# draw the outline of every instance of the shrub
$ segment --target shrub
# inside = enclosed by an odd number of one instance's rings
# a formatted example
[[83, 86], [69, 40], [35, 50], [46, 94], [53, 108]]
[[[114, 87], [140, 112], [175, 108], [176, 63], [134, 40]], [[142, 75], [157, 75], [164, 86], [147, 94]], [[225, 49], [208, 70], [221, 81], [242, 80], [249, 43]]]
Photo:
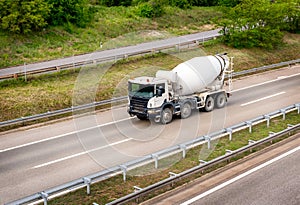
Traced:
[[142, 17], [150, 18], [159, 17], [163, 14], [163, 5], [158, 1], [149, 1], [151, 2], [142, 3], [137, 6], [137, 14]]
[[28, 33], [34, 30], [39, 30], [47, 25], [46, 19], [50, 12], [50, 7], [47, 3], [42, 0], [0, 0], [0, 6], [1, 10], [0, 17], [0, 27], [5, 30], [16, 33]]
[[92, 10], [89, 6], [88, 0], [47, 0], [48, 2], [52, 7], [50, 15], [49, 19], [48, 17], [48, 22], [52, 25], [63, 25], [67, 23], [72, 23], [80, 27], [85, 27], [92, 17]]
[[181, 8], [182, 9], [186, 9], [191, 8], [191, 6], [188, 0], [169, 0], [171, 1], [171, 5], [177, 7]]

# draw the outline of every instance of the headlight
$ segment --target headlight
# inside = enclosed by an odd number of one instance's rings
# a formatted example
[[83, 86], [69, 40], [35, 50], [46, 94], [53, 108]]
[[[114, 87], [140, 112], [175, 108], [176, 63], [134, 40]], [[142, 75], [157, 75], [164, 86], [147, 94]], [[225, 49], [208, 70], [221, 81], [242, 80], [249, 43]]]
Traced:
[[149, 109], [148, 112], [150, 114], [155, 114], [155, 110], [153, 109]]

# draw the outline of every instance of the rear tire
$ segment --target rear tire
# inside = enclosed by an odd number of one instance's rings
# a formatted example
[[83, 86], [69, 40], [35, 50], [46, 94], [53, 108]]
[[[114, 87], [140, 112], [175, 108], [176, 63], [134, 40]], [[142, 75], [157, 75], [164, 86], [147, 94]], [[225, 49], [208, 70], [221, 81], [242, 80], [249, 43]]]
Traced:
[[219, 108], [223, 108], [225, 106], [226, 102], [226, 97], [224, 93], [221, 93], [217, 95], [216, 102], [216, 107]]
[[206, 99], [204, 110], [207, 112], [209, 112], [213, 110], [214, 109], [215, 101], [214, 103], [214, 98], [210, 96], [209, 95]]
[[191, 114], [192, 109], [190, 103], [184, 103], [181, 109], [181, 118], [184, 119], [188, 118]]
[[173, 113], [171, 109], [170, 108], [166, 108], [162, 111], [161, 118], [161, 123], [163, 124], [167, 124], [171, 122], [173, 118]]

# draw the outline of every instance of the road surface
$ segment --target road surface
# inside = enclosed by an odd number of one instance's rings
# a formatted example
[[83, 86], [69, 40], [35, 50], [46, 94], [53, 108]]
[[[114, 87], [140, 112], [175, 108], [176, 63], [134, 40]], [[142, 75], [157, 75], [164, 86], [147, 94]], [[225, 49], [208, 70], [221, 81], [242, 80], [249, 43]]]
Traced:
[[0, 137], [0, 204], [8, 202], [87, 175], [125, 162], [186, 141], [191, 140], [197, 137], [253, 118], [279, 109], [292, 104], [300, 102], [300, 66], [295, 66], [291, 68], [282, 69], [239, 79], [234, 81], [235, 90], [226, 108], [216, 110], [210, 113], [202, 113], [194, 112], [190, 118], [184, 120], [176, 119], [170, 124], [166, 125], [154, 124], [128, 117], [125, 107], [114, 107], [108, 111], [89, 116], [79, 117], [69, 120], [30, 129], [21, 129], [17, 131], [2, 133]]
[[298, 150], [287, 156], [282, 158], [263, 168], [256, 171], [257, 167], [251, 170], [251, 174], [247, 175], [249, 172], [240, 176], [238, 180], [229, 185], [224, 187], [217, 191], [201, 198], [201, 196], [193, 200], [182, 203], [182, 205], [187, 205], [191, 204], [195, 205], [199, 204], [204, 205], [216, 204], [229, 205], [246, 205], [250, 204], [261, 205], [269, 204], [276, 205], [295, 205], [300, 204], [300, 177], [299, 173], [300, 165], [300, 147], [296, 147], [298, 148], [291, 151]]

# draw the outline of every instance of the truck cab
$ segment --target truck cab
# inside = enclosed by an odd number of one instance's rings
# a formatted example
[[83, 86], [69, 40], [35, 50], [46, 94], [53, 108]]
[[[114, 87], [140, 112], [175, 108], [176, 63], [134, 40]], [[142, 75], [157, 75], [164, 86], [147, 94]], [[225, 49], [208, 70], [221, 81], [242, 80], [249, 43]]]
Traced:
[[167, 80], [158, 78], [150, 77], [139, 77], [128, 81], [128, 89], [129, 99], [128, 112], [131, 116], [135, 116], [142, 120], [151, 119], [149, 120], [159, 121], [160, 111], [161, 106], [168, 101], [169, 97], [169, 92], [168, 87]]

